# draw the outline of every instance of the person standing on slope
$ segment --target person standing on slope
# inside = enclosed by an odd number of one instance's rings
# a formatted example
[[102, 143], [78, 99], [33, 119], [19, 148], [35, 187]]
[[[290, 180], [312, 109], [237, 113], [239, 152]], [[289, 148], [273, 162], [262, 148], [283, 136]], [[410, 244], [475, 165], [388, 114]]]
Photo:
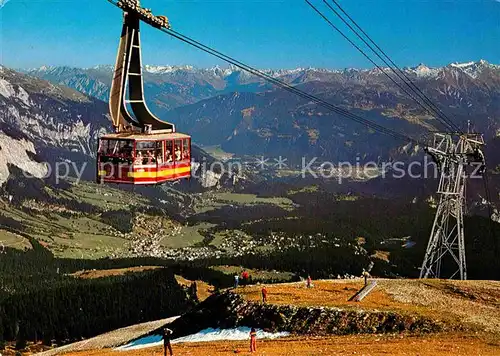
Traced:
[[263, 303], [267, 303], [267, 290], [265, 286], [262, 289], [262, 301]]
[[243, 286], [245, 287], [248, 283], [249, 279], [249, 275], [248, 271], [244, 270], [242, 274], [242, 278]]
[[238, 274], [235, 274], [234, 277], [234, 288], [236, 289], [238, 287], [239, 283], [239, 278]]
[[173, 353], [171, 345], [171, 336], [173, 332], [171, 329], [165, 328], [163, 330], [164, 351], [164, 356], [167, 356], [167, 348], [169, 351], [169, 355], [172, 356], [173, 356]]
[[255, 328], [252, 328], [250, 332], [250, 352], [256, 352], [256, 332]]
[[367, 286], [368, 279], [370, 276], [370, 275], [364, 268], [363, 271], [362, 275], [364, 279], [364, 285]]
[[313, 287], [312, 286], [312, 280], [310, 276], [311, 275], [308, 275], [306, 283], [306, 287], [309, 288]]

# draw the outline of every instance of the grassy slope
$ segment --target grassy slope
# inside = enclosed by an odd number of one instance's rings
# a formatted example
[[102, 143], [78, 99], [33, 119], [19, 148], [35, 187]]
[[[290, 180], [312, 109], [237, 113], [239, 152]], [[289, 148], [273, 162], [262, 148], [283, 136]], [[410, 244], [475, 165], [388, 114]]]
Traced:
[[[428, 280], [391, 280], [385, 279], [379, 280], [376, 288], [360, 302], [351, 302], [347, 300], [363, 286], [363, 281], [359, 280], [329, 280], [313, 281], [314, 287], [310, 289], [305, 288], [304, 283], [292, 283], [271, 285], [267, 287], [269, 303], [285, 305], [314, 306], [323, 306], [353, 309], [363, 309], [393, 311], [428, 316], [442, 321], [453, 329], [466, 326], [474, 330], [492, 332], [500, 334], [500, 282], [494, 281], [462, 281]], [[236, 291], [249, 300], [260, 301], [261, 286], [252, 286], [243, 288], [239, 287]]]
[[216, 266], [210, 267], [211, 269], [222, 272], [228, 275], [233, 276], [236, 274], [241, 276], [242, 272], [246, 270], [252, 278], [260, 280], [269, 280], [288, 281], [293, 278], [294, 274], [289, 272], [276, 271], [272, 271], [258, 270], [246, 268], [239, 266]]
[[[292, 248], [316, 248], [315, 253], [325, 247], [331, 250], [355, 244], [355, 240], [364, 237], [362, 247], [375, 257], [374, 274], [382, 276], [415, 276], [424, 251], [434, 213], [425, 203], [419, 204], [330, 193], [313, 185], [294, 190], [286, 185], [265, 197], [252, 194], [238, 194], [221, 191], [186, 195], [158, 191], [158, 196], [147, 198], [137, 193], [86, 182], [66, 189], [47, 188], [46, 192], [57, 201], [62, 200], [79, 203], [68, 207], [33, 199], [25, 201], [21, 207], [6, 204], [0, 200], [0, 225], [19, 225], [11, 231], [21, 231], [41, 241], [58, 257], [86, 258], [123, 257], [146, 254], [163, 257], [168, 256], [183, 259], [266, 252], [279, 252]], [[495, 278], [496, 268], [486, 266], [495, 260], [491, 226], [486, 219], [470, 217], [466, 218], [467, 242], [467, 256], [471, 278]], [[23, 247], [24, 240], [0, 232], [0, 243]], [[167, 205], [170, 212], [185, 208], [188, 214], [185, 219], [175, 218], [169, 213], [161, 212]], [[357, 272], [353, 269], [346, 271], [338, 267], [332, 275]], [[406, 248], [402, 238], [409, 238], [415, 247]], [[309, 265], [299, 267], [314, 274]], [[157, 214], [146, 209], [151, 205], [155, 207]], [[272, 267], [291, 271], [290, 267]], [[95, 212], [81, 212], [86, 207]], [[172, 251], [167, 249], [184, 249], [181, 251]]]
[[[98, 258], [114, 256], [127, 256], [131, 240], [138, 239], [154, 234], [161, 229], [160, 246], [174, 249], [199, 245], [205, 239], [206, 231], [215, 226], [211, 223], [200, 222], [193, 225], [184, 225], [166, 216], [153, 216], [141, 213], [136, 215], [131, 232], [122, 233], [108, 221], [102, 219], [99, 214], [79, 211], [55, 204], [29, 198], [20, 207], [1, 201], [0, 217], [22, 225], [22, 232], [42, 242], [58, 257], [81, 258]], [[45, 193], [54, 198], [86, 204], [98, 211], [128, 211], [132, 208], [144, 208], [152, 204], [149, 200], [138, 193], [121, 190], [111, 186], [102, 186], [87, 182], [82, 182], [67, 189], [45, 188]], [[226, 206], [252, 206], [258, 204], [274, 205], [286, 209], [292, 209], [292, 202], [286, 198], [261, 198], [251, 194], [217, 193], [208, 192], [201, 195], [195, 208], [197, 212], [209, 211]], [[7, 231], [9, 223], [4, 231], [0, 227], [0, 242], [6, 246], [23, 249], [30, 246], [26, 239]], [[216, 240], [211, 244], [218, 247], [227, 237], [216, 232]], [[19, 227], [11, 225], [15, 230]]]
[[196, 213], [201, 213], [214, 210], [221, 207], [226, 206], [238, 205], [239, 206], [254, 206], [260, 204], [267, 204], [276, 206], [288, 210], [292, 210], [294, 206], [292, 201], [285, 197], [259, 197], [254, 194], [233, 193], [227, 192], [219, 192], [215, 193], [211, 192], [204, 193], [204, 198], [199, 200], [199, 202], [195, 207]]
[[84, 270], [73, 273], [71, 275], [78, 278], [87, 279], [91, 279], [123, 275], [127, 273], [133, 273], [142, 272], [148, 270], [157, 269], [162, 267], [156, 266], [145, 266], [141, 267], [133, 267], [117, 269], [99, 270], [94, 270], [86, 271]]
[[[359, 280], [315, 280], [313, 289], [306, 289], [303, 283], [294, 283], [267, 285], [269, 303], [336, 307], [358, 309], [374, 309], [398, 312], [424, 314], [454, 325], [456, 331], [429, 335], [356, 335], [321, 337], [307, 336], [294, 336], [277, 340], [258, 340], [258, 355], [342, 355], [346, 354], [393, 355], [497, 355], [500, 351], [500, 345], [498, 337], [500, 333], [500, 282], [486, 281], [392, 280], [378, 280], [378, 287], [361, 302], [348, 302], [347, 300], [363, 283]], [[225, 341], [219, 342], [174, 344], [175, 355], [228, 355], [238, 350], [239, 354], [247, 355], [248, 341]], [[163, 354], [160, 347], [128, 352], [118, 352], [111, 349], [68, 354], [72, 356], [91, 355], [113, 356], [118, 355], [126, 356], [131, 355], [144, 356]], [[237, 292], [251, 300], [259, 300], [261, 286], [238, 287]]]
[[[116, 230], [100, 220], [96, 214], [83, 213], [40, 201], [31, 200], [24, 203], [22, 208], [6, 204], [0, 214], [19, 222], [23, 225], [23, 232], [45, 243], [57, 256], [97, 258], [107, 256], [113, 252], [121, 253], [126, 241], [119, 237]], [[108, 187], [101, 187], [88, 183], [82, 183], [67, 190], [58, 190], [48, 189], [51, 196], [89, 204], [99, 209], [115, 209], [126, 208], [132, 203], [137, 205], [145, 204], [145, 200], [139, 196]]]
[[0, 246], [14, 248], [22, 250], [29, 249], [32, 247], [29, 241], [24, 237], [18, 234], [13, 233], [6, 230], [0, 229]]
[[[58, 257], [96, 258], [127, 255], [127, 248], [130, 240], [134, 237], [138, 237], [156, 230], [158, 221], [169, 231], [173, 231], [175, 227], [179, 228], [178, 233], [163, 237], [162, 245], [173, 248], [189, 246], [203, 240], [203, 236], [197, 231], [211, 226], [204, 224], [197, 226], [185, 227], [167, 216], [159, 217], [142, 214], [144, 224], [135, 224], [130, 234], [123, 234], [100, 217], [99, 213], [84, 212], [38, 200], [28, 200], [23, 202], [23, 206], [15, 206], [2, 202], [0, 216], [14, 223], [6, 226], [6, 230], [10, 227], [18, 228], [16, 221], [22, 225], [22, 232], [42, 242]], [[100, 186], [87, 182], [83, 182], [66, 190], [56, 190], [51, 188], [47, 190], [51, 197], [87, 204], [97, 211], [129, 211], [132, 207], [145, 208], [150, 204], [148, 200], [139, 194], [120, 190], [110, 186]], [[6, 246], [19, 248], [30, 247], [26, 239], [0, 228], [0, 242]]]

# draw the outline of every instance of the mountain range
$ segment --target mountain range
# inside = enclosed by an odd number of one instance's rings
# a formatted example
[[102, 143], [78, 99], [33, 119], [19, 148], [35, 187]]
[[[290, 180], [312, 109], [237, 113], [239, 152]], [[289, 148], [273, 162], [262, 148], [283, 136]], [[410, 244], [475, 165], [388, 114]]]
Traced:
[[[159, 110], [170, 109], [192, 103], [218, 95], [233, 92], [260, 92], [272, 88], [262, 79], [233, 66], [226, 68], [215, 67], [211, 68], [195, 68], [189, 65], [179, 66], [157, 66], [145, 65], [144, 70], [146, 90], [152, 104]], [[403, 69], [404, 74], [416, 82], [422, 83], [433, 80], [446, 82], [451, 87], [442, 91], [441, 95], [456, 96], [457, 101], [463, 100], [453, 88], [460, 85], [469, 85], [474, 82], [497, 86], [500, 82], [500, 66], [491, 64], [484, 60], [459, 64], [453, 63], [443, 67], [431, 68], [421, 64], [416, 67]], [[113, 66], [101, 65], [90, 68], [80, 68], [43, 66], [39, 68], [20, 70], [26, 73], [52, 82], [70, 87], [90, 96], [106, 101], [108, 100]], [[296, 85], [308, 82], [338, 82], [342, 84], [363, 84], [390, 83], [389, 79], [378, 69], [360, 69], [350, 68], [339, 70], [308, 68], [295, 68], [297, 69], [261, 70], [266, 74], [290, 84]], [[388, 68], [382, 68], [384, 72], [393, 75]]]
[[[277, 89], [261, 79], [233, 67], [200, 69], [189, 66], [145, 66], [145, 87], [148, 103], [157, 115], [176, 124], [179, 130], [192, 135], [194, 142], [203, 146], [220, 146], [224, 151], [239, 155], [285, 156], [289, 162], [299, 163], [302, 157], [318, 157], [332, 161], [352, 160], [357, 157], [367, 160], [382, 159], [409, 159], [420, 152], [420, 147], [413, 147], [406, 141], [383, 135], [281, 89]], [[45, 67], [17, 72], [3, 67], [2, 97], [12, 102], [3, 121], [36, 138], [47, 147], [64, 147], [87, 155], [93, 152], [92, 146], [100, 132], [109, 128], [106, 104], [113, 66], [98, 66], [90, 68]], [[298, 68], [290, 70], [265, 70], [268, 74], [331, 103], [381, 125], [415, 138], [425, 139], [431, 130], [443, 130], [443, 125], [410, 98], [379, 69], [351, 69], [335, 70], [308, 68]], [[496, 136], [500, 123], [500, 66], [481, 61], [466, 63], [454, 63], [438, 68], [430, 68], [422, 64], [413, 68], [405, 68], [404, 73], [449, 117], [462, 129], [466, 129], [469, 119], [476, 131], [484, 132], [487, 140]], [[61, 96], [72, 103], [61, 106]], [[24, 90], [34, 105], [24, 99]], [[17, 90], [20, 94], [13, 99], [11, 92]]]
[[[409, 147], [407, 142], [380, 134], [281, 89], [277, 89], [261, 79], [233, 67], [200, 69], [187, 66], [144, 66], [146, 96], [153, 111], [162, 118], [176, 123], [178, 129], [192, 135], [194, 142], [206, 146], [220, 146], [224, 151], [241, 155], [264, 155], [276, 157], [282, 155], [297, 162], [301, 156], [319, 157], [331, 160], [352, 160], [355, 156], [365, 159], [394, 158], [418, 153], [421, 147]], [[391, 73], [386, 69], [349, 69], [337, 70], [306, 68], [288, 70], [264, 70], [270, 75], [333, 104], [386, 127], [416, 138], [425, 138], [431, 130], [443, 130], [443, 125], [410, 98], [385, 75]], [[59, 127], [40, 141], [52, 141], [52, 145], [78, 148], [70, 148], [87, 153], [92, 151], [89, 144], [108, 124], [106, 104], [113, 66], [96, 66], [91, 68], [50, 67], [44, 66], [37, 69], [23, 70], [24, 74], [4, 68], [3, 98], [9, 98], [8, 84], [19, 82], [30, 88], [29, 82], [38, 89], [33, 92], [35, 99], [38, 91], [52, 95], [55, 90], [66, 91], [74, 104], [88, 114], [74, 113], [81, 119], [72, 120], [65, 126], [65, 118], [53, 123], [47, 118], [38, 123], [17, 128], [42, 136], [41, 127]], [[422, 64], [416, 67], [403, 69], [404, 73], [449, 117], [462, 129], [466, 129], [469, 119], [475, 130], [485, 133], [487, 140], [496, 137], [500, 122], [500, 66], [481, 61], [466, 63], [454, 63], [438, 68], [430, 68]], [[14, 102], [15, 117], [28, 108], [20, 96]], [[46, 108], [60, 113], [61, 109]]]

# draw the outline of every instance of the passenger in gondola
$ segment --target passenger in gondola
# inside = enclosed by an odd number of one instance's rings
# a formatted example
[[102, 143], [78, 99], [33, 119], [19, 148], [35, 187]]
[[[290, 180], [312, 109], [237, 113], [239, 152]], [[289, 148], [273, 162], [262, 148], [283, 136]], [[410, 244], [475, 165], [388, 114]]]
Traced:
[[171, 153], [170, 150], [167, 149], [166, 152], [166, 158], [167, 156], [166, 162], [169, 163], [173, 161], [173, 158]]
[[143, 156], [143, 165], [148, 165], [150, 162], [150, 153], [151, 152], [147, 151], [146, 152]]
[[147, 163], [145, 164], [151, 164], [155, 163], [155, 158], [151, 151], [148, 150], [146, 154]]
[[181, 159], [181, 151], [178, 145], [177, 147], [176, 145], [175, 150], [175, 156], [177, 161], [180, 161]]
[[130, 142], [126, 142], [125, 146], [122, 148], [121, 153], [123, 157], [130, 157], [132, 153], [132, 146]]
[[162, 152], [158, 152], [156, 157], [156, 161], [158, 164], [162, 164], [163, 162]]
[[137, 165], [143, 164], [143, 157], [141, 151], [136, 151], [135, 159], [134, 164], [139, 164]]

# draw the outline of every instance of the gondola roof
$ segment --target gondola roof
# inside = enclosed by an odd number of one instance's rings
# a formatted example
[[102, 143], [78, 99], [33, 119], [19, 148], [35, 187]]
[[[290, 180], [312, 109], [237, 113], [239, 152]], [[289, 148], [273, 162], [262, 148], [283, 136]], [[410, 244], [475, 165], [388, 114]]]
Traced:
[[162, 133], [154, 134], [156, 133], [151, 134], [137, 133], [123, 132], [119, 133], [107, 134], [101, 137], [101, 139], [115, 139], [138, 140], [162, 140], [183, 139], [190, 138], [190, 136], [185, 134], [179, 133]]

